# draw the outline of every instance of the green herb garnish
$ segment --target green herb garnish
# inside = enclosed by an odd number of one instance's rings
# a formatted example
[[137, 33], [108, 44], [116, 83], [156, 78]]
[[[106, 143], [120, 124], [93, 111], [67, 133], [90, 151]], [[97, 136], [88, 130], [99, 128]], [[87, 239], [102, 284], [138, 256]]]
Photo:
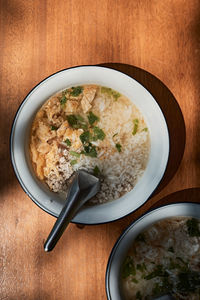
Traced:
[[106, 87], [101, 87], [101, 93], [105, 93], [109, 96], [112, 96], [114, 98], [115, 102], [121, 95], [120, 93], [110, 88]]
[[169, 247], [168, 250], [170, 252], [174, 253], [174, 248], [173, 247]]
[[122, 95], [118, 92], [114, 91], [113, 92], [112, 94], [115, 100], [116, 102], [117, 100], [117, 99]]
[[97, 157], [97, 155], [96, 146], [95, 146], [90, 143], [86, 146], [84, 146], [84, 151], [81, 151], [81, 155], [82, 154], [86, 155], [84, 156]]
[[142, 131], [146, 131], [147, 133], [148, 129], [147, 127], [146, 127], [142, 129]]
[[131, 275], [135, 276], [136, 275], [136, 271], [133, 260], [132, 259], [130, 256], [127, 256], [123, 264], [122, 269], [122, 277], [125, 278], [129, 276], [130, 275]]
[[81, 128], [82, 129], [87, 130], [88, 126], [83, 117], [79, 115], [75, 115], [71, 114], [73, 115], [67, 115], [67, 117], [66, 117], [68, 122], [71, 127], [77, 129]]
[[90, 139], [91, 139], [91, 135], [89, 131], [87, 131], [83, 132], [80, 136], [80, 139], [83, 144], [89, 143]]
[[146, 276], [145, 275], [144, 279], [149, 280], [156, 277], [168, 277], [169, 275], [165, 270], [164, 272], [162, 265], [157, 265], [153, 272], [152, 272]]
[[96, 176], [98, 176], [100, 173], [100, 169], [97, 167], [99, 166], [95, 166], [93, 170], [93, 174]]
[[65, 95], [63, 94], [61, 99], [60, 100], [60, 104], [63, 105], [66, 103], [67, 99]]
[[64, 141], [67, 145], [67, 146], [71, 146], [71, 142], [68, 138]]
[[93, 141], [97, 141], [99, 139], [100, 140], [104, 140], [105, 136], [105, 134], [103, 130], [96, 126], [93, 128], [93, 131], [94, 135], [92, 139]]
[[115, 146], [119, 153], [120, 151], [121, 153], [121, 148], [122, 148], [121, 144], [117, 143], [116, 145], [115, 143]]
[[88, 117], [89, 124], [92, 125], [97, 121], [99, 121], [99, 117], [94, 114], [92, 114], [94, 113], [90, 111], [87, 117]]
[[78, 120], [76, 115], [67, 115], [67, 117], [66, 117], [68, 122], [71, 127], [75, 127], [73, 126], [77, 125]]
[[189, 265], [180, 257], [176, 257], [176, 259], [177, 259], [183, 263], [185, 265]]
[[81, 122], [84, 122], [84, 118], [80, 115], [76, 115], [77, 120]]
[[170, 282], [169, 282], [167, 277], [165, 277], [163, 278], [161, 283], [155, 283], [154, 287], [152, 291], [153, 292], [153, 296], [160, 296], [160, 295], [168, 292], [172, 290], [173, 286]]
[[138, 242], [146, 242], [145, 237], [146, 236], [142, 233], [140, 233], [136, 238], [135, 240]]
[[76, 164], [77, 164], [77, 160], [71, 160], [70, 163], [72, 166]]
[[182, 272], [178, 274], [178, 283], [176, 287], [179, 292], [195, 292], [197, 288], [198, 290], [200, 287], [200, 273], [195, 271], [190, 271], [186, 272]]
[[117, 133], [116, 132], [113, 136], [113, 138], [119, 134]]
[[80, 157], [80, 153], [73, 151], [69, 151], [70, 155], [77, 157]]
[[102, 86], [101, 89], [101, 93], [111, 94], [112, 93], [112, 89], [107, 87]]
[[186, 223], [189, 236], [193, 237], [197, 236], [195, 237], [199, 237], [200, 235], [199, 224], [197, 220], [198, 219], [193, 218], [188, 220], [187, 221]]
[[62, 91], [62, 95], [66, 95], [69, 91], [71, 89], [67, 88], [69, 89], [64, 89], [66, 90]]
[[77, 87], [72, 87], [70, 93], [71, 96], [75, 97], [79, 96], [82, 92], [83, 91], [83, 87], [81, 86], [75, 86]]
[[141, 300], [142, 300], [142, 296], [140, 291], [137, 291], [136, 295], [136, 299]]
[[134, 278], [132, 278], [131, 281], [137, 284], [138, 282], [138, 280]]
[[143, 262], [142, 264], [137, 264], [136, 269], [143, 273], [144, 271], [145, 273], [146, 267], [146, 266]]
[[139, 121], [138, 119], [134, 119], [133, 121], [134, 127], [132, 133], [134, 135], [137, 133]]
[[52, 125], [51, 128], [52, 131], [55, 130], [59, 129], [57, 127]]
[[188, 270], [188, 263], [184, 261], [181, 257], [176, 257], [176, 259], [180, 261], [182, 264], [179, 268], [182, 272], [187, 272]]
[[75, 87], [70, 88], [73, 90], [70, 92], [70, 95], [75, 97], [79, 96], [82, 92], [83, 91], [83, 87], [79, 86]]

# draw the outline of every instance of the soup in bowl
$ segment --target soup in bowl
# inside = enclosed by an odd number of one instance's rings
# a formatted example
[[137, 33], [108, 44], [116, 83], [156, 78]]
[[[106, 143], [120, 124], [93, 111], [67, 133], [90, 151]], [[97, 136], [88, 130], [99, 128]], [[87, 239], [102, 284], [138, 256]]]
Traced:
[[179, 203], [164, 206], [153, 210], [143, 216], [127, 228], [114, 247], [109, 260], [106, 277], [106, 284], [108, 299], [123, 300], [132, 300], [136, 299], [145, 300], [152, 300], [167, 294], [171, 294], [174, 299], [183, 299], [194, 300], [199, 299], [200, 285], [200, 205], [192, 203]]
[[50, 190], [65, 197], [68, 190], [69, 180], [74, 173], [79, 169], [83, 169], [99, 177], [101, 182], [100, 186], [100, 190], [94, 198], [90, 200], [90, 204], [100, 204], [115, 200], [121, 197], [126, 193], [131, 191], [143, 174], [148, 162], [150, 147], [150, 139], [147, 126], [142, 115], [135, 105], [126, 97], [110, 88], [94, 85], [85, 85], [81, 86], [68, 88], [63, 91], [58, 93], [45, 102], [36, 115], [31, 128], [30, 147], [30, 154], [33, 167], [38, 178], [45, 183], [46, 183]]

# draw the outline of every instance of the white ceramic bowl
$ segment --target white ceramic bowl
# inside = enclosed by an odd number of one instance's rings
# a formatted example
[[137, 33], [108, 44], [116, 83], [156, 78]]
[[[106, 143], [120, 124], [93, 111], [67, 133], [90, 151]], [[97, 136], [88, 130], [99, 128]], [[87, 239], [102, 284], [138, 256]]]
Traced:
[[29, 135], [31, 124], [36, 113], [44, 102], [51, 96], [59, 91], [72, 86], [87, 84], [96, 84], [113, 88], [126, 96], [139, 108], [143, 115], [149, 129], [151, 141], [151, 149], [148, 164], [143, 176], [138, 182], [132, 191], [126, 194], [119, 199], [105, 204], [84, 208], [74, 217], [73, 222], [85, 224], [98, 224], [113, 221], [125, 216], [138, 208], [146, 202], [162, 178], [166, 168], [169, 152], [169, 139], [167, 126], [163, 115], [160, 108], [155, 100], [149, 92], [139, 83], [130, 77], [118, 71], [109, 68], [94, 66], [81, 66], [63, 70], [50, 76], [38, 84], [26, 97], [17, 111], [12, 127], [10, 148], [11, 154], [11, 158], [15, 173], [23, 189], [34, 202], [45, 211], [57, 217], [62, 209], [63, 201], [58, 195], [52, 192], [37, 179], [32, 168], [29, 156]]
[[107, 267], [106, 276], [106, 288], [107, 296], [108, 300], [123, 300], [122, 293], [120, 289], [120, 269], [123, 262], [126, 256], [128, 250], [139, 233], [143, 231], [154, 223], [165, 218], [179, 216], [185, 216], [197, 218], [200, 218], [200, 204], [194, 203], [177, 203], [163, 206], [155, 209], [147, 213], [131, 224], [124, 232], [120, 237], [116, 243], [110, 255]]

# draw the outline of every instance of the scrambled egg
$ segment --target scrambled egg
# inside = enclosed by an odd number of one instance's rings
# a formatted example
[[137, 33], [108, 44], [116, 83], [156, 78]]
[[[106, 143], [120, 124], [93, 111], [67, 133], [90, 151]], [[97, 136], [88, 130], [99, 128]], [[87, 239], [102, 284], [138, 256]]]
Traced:
[[92, 106], [91, 104], [94, 99], [97, 90], [97, 86], [91, 85], [69, 89], [50, 98], [41, 108], [36, 115], [31, 131], [30, 152], [35, 171], [39, 179], [43, 180], [51, 171], [58, 172], [56, 168], [60, 157], [58, 148], [67, 147], [66, 140], [69, 140], [72, 146], [70, 150], [77, 151], [83, 147], [79, 137], [83, 133], [83, 129], [79, 128], [72, 128], [66, 118], [66, 116], [75, 113], [87, 113]]

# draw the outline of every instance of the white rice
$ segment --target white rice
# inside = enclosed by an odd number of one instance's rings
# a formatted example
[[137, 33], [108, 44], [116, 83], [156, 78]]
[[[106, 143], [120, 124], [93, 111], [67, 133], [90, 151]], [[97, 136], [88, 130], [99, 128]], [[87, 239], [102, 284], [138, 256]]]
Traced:
[[[81, 155], [79, 162], [72, 167], [69, 162], [69, 154], [67, 150], [61, 151], [62, 155], [59, 161], [58, 168], [60, 172], [60, 179], [51, 173], [48, 179], [48, 184], [54, 191], [67, 192], [67, 184], [65, 184], [66, 179], [70, 177], [73, 173], [75, 171], [79, 169], [84, 169], [92, 173], [95, 166], [98, 166], [101, 174], [101, 187], [100, 191], [90, 202], [95, 204], [99, 203], [103, 203], [117, 199], [127, 192], [131, 191], [143, 173], [147, 162], [149, 153], [148, 132], [143, 131], [131, 137], [128, 145], [120, 152], [115, 152], [110, 156], [108, 152], [105, 154], [107, 158], [101, 159], [102, 153], [100, 152], [97, 158], [90, 157], [83, 155]], [[75, 159], [71, 155], [70, 159]]]
[[[128, 258], [130, 256], [136, 269], [135, 275], [131, 274], [122, 279], [122, 286], [124, 299], [129, 300], [138, 299], [137, 293], [141, 293], [141, 299], [153, 299], [162, 295], [162, 291], [157, 296], [154, 289], [157, 283], [162, 288], [164, 277], [158, 275], [148, 279], [144, 278], [153, 272], [157, 266], [162, 266], [163, 270], [170, 274], [167, 278], [168, 282], [171, 286], [170, 291], [174, 293], [175, 300], [176, 299], [199, 300], [199, 293], [200, 289], [186, 291], [180, 294], [179, 288], [177, 292], [179, 280], [178, 273], [190, 272], [187, 270], [198, 272], [200, 275], [200, 237], [190, 236], [186, 225], [187, 221], [192, 218], [184, 217], [175, 217], [162, 220], [154, 224], [143, 232], [143, 240], [138, 241], [137, 238], [133, 242], [132, 246], [128, 252]], [[144, 264], [146, 268], [141, 271], [136, 266]], [[199, 228], [200, 230], [200, 223], [198, 219]], [[164, 287], [167, 288], [166, 281]], [[135, 283], [134, 279], [138, 280]], [[172, 262], [174, 265], [172, 268]]]

